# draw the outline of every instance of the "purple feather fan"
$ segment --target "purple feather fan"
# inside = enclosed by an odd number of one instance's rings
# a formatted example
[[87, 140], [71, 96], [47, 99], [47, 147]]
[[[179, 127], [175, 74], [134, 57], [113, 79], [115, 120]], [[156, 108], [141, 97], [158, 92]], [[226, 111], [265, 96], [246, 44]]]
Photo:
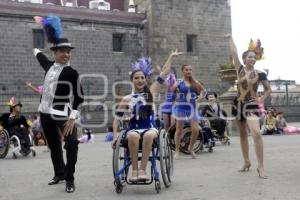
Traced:
[[62, 32], [61, 19], [57, 16], [51, 16], [43, 17], [35, 16], [34, 18], [37, 24], [42, 26], [45, 32], [49, 43], [57, 44], [59, 39], [61, 38]]
[[132, 68], [132, 72], [138, 70], [142, 70], [144, 73], [146, 77], [150, 75], [151, 75], [152, 71], [152, 62], [150, 57], [141, 57], [143, 58], [139, 58], [135, 63], [132, 63], [131, 68]]

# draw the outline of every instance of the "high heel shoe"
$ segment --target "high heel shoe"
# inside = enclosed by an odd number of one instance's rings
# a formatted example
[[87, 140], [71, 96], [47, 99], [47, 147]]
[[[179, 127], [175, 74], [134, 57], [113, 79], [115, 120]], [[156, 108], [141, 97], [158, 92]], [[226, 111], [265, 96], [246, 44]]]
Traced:
[[246, 163], [248, 164], [244, 164], [242, 168], [237, 171], [241, 172], [246, 172], [250, 170], [251, 164], [252, 163]]
[[257, 168], [258, 177], [264, 179], [268, 179], [268, 176], [265, 175], [263, 168]]

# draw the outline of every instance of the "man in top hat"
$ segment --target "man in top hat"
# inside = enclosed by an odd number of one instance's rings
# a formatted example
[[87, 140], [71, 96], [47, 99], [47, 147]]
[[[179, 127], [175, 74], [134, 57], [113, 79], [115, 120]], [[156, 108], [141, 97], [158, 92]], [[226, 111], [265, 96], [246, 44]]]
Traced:
[[0, 117], [0, 132], [3, 128], [7, 130], [10, 136], [15, 135], [20, 139], [21, 145], [21, 151], [24, 151], [24, 153], [30, 151], [30, 139], [29, 137], [30, 127], [28, 124], [26, 119], [21, 113], [22, 104], [21, 103], [17, 103], [15, 97], [12, 97], [8, 103], [10, 109], [10, 113], [6, 113], [1, 116]]
[[[50, 48], [53, 52], [54, 56], [54, 61], [50, 61], [40, 50], [34, 48], [33, 52], [42, 67], [45, 71], [45, 75], [43, 87], [43, 92], [40, 104], [38, 109], [40, 113], [41, 124], [45, 134], [51, 153], [51, 157], [54, 169], [54, 176], [47, 185], [58, 184], [61, 180], [66, 180], [66, 186], [65, 191], [68, 193], [74, 192], [75, 188], [74, 179], [75, 165], [77, 161], [78, 148], [77, 131], [75, 125], [75, 121], [79, 116], [78, 108], [83, 101], [83, 94], [79, 78], [78, 72], [70, 66], [71, 49], [75, 49], [66, 38], [60, 38], [57, 43]], [[66, 165], [63, 159], [63, 154], [61, 140], [62, 136], [65, 142], [64, 147], [66, 151]]]

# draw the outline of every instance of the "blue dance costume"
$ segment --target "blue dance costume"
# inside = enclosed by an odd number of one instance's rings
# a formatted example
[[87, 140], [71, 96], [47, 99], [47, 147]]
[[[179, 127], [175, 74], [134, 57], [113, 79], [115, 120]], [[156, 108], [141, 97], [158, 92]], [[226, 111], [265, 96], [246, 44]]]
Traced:
[[166, 114], [171, 115], [172, 113], [173, 102], [175, 101], [176, 97], [176, 92], [174, 91], [170, 91], [172, 92], [166, 92], [165, 95], [165, 100], [163, 104], [162, 103], [161, 112], [162, 114]]
[[[126, 133], [130, 131], [134, 131], [142, 135], [147, 131], [151, 129], [157, 132], [158, 134], [157, 126], [156, 128], [155, 121], [154, 113], [153, 109], [151, 113], [146, 113], [145, 116], [140, 116], [140, 113], [144, 111], [146, 107], [147, 102], [146, 101], [143, 93], [135, 93], [130, 96], [129, 108], [131, 116], [129, 121], [128, 128], [126, 131]], [[121, 117], [123, 116], [124, 112], [117, 112], [116, 114]]]
[[175, 115], [176, 119], [186, 120], [190, 120], [192, 119], [198, 121], [200, 117], [200, 115], [197, 109], [196, 103], [196, 99], [199, 94], [191, 87], [186, 86], [185, 82], [182, 79], [179, 83], [178, 88], [178, 100], [175, 105]]

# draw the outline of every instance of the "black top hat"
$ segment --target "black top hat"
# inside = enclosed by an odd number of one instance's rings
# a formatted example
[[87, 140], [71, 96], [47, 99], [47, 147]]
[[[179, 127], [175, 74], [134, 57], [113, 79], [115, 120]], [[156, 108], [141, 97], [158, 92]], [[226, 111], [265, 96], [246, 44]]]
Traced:
[[208, 101], [208, 96], [210, 95], [214, 95], [215, 98], [217, 98], [217, 94], [214, 92], [208, 92], [205, 97]]
[[53, 51], [58, 50], [56, 49], [64, 48], [73, 49], [76, 47], [73, 47], [67, 38], [60, 38], [57, 43], [53, 45], [50, 49]]

